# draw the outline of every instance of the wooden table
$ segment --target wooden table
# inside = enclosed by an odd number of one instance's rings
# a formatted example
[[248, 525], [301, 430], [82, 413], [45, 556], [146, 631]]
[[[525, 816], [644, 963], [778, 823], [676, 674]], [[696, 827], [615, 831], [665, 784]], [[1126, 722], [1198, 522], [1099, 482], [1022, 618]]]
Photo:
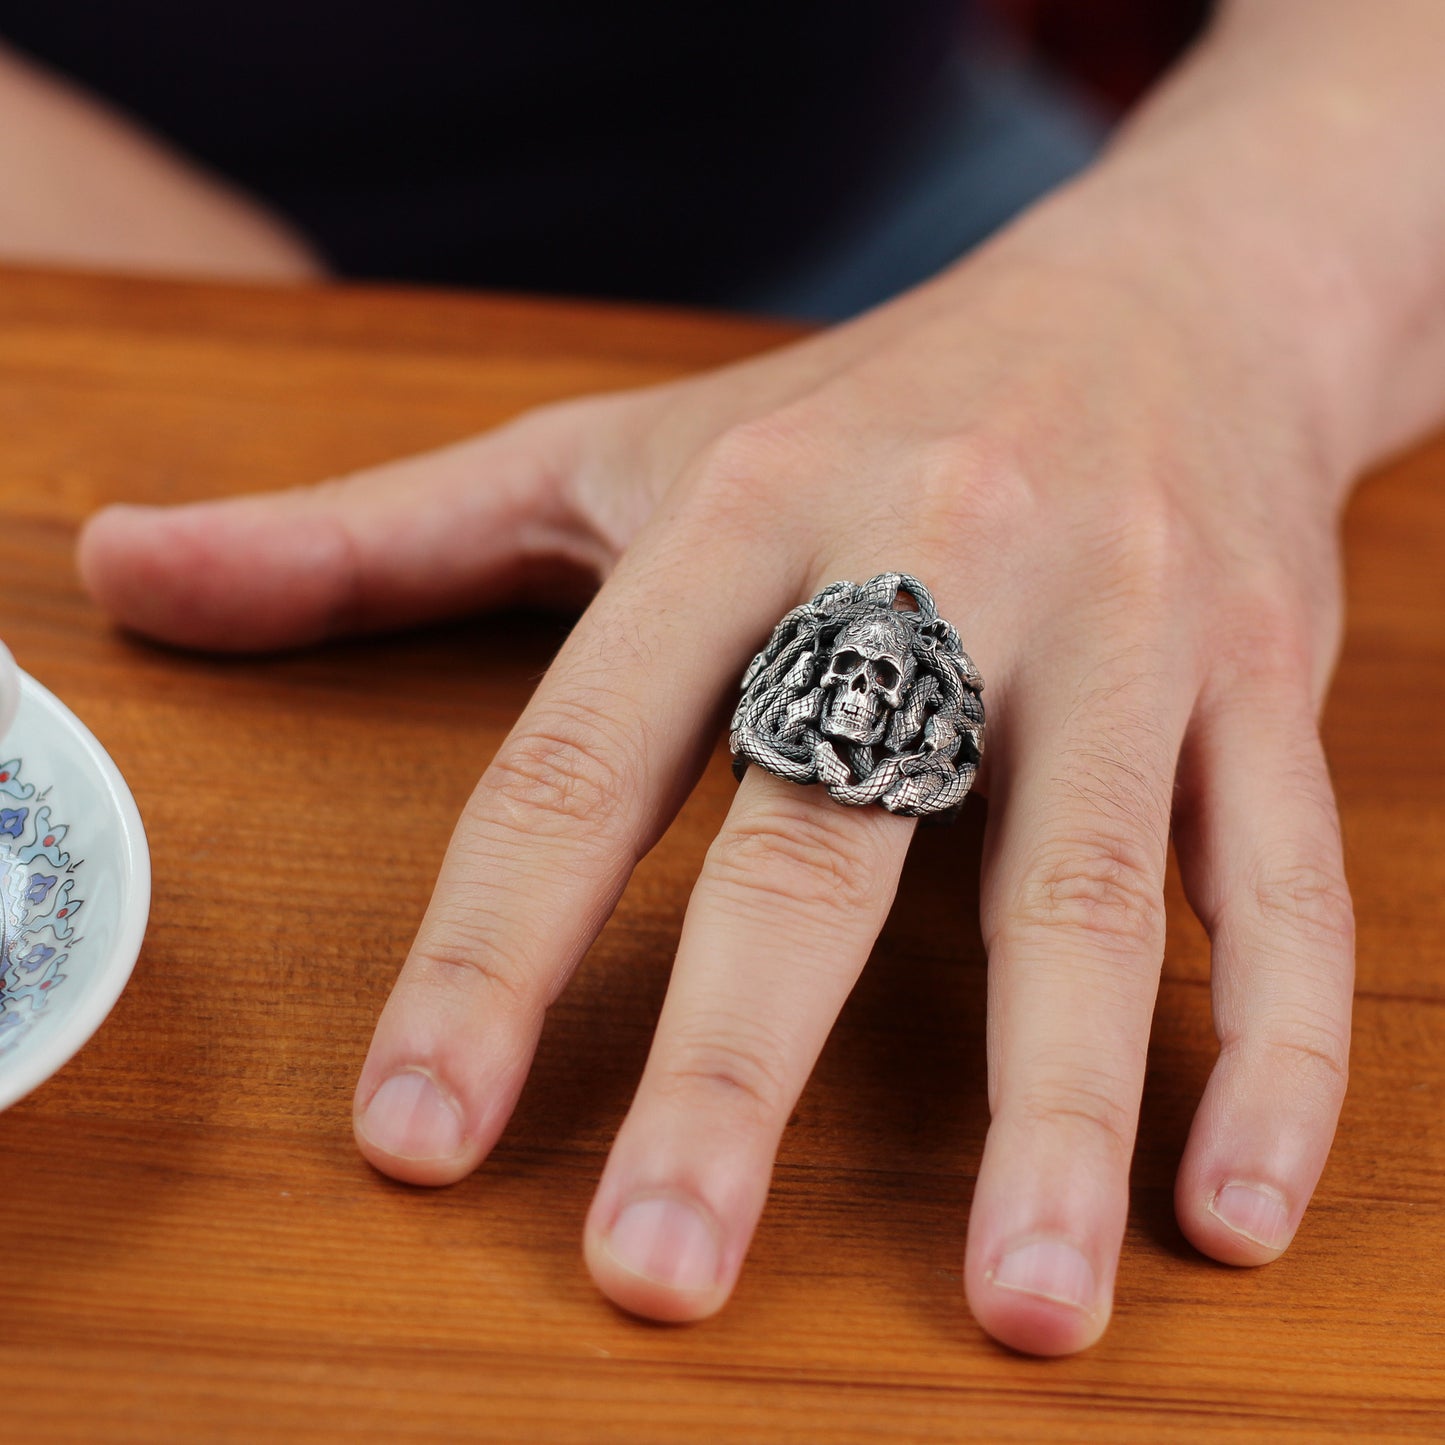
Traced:
[[1408, 1440], [1445, 1437], [1445, 793], [1445, 445], [1424, 450], [1363, 487], [1349, 516], [1351, 627], [1327, 721], [1361, 923], [1355, 1076], [1335, 1152], [1295, 1247], [1277, 1266], [1231, 1271], [1193, 1253], [1172, 1221], [1171, 1177], [1213, 1053], [1204, 941], [1176, 889], [1115, 1319], [1103, 1343], [1082, 1357], [1044, 1363], [999, 1349], [970, 1320], [959, 1283], [964, 1223], [985, 1128], [982, 952], [975, 930], [941, 953], [927, 923], [976, 871], [981, 810], [911, 860], [899, 908], [786, 1133], [771, 1200], [733, 1304], [700, 1327], [652, 1327], [613, 1310], [583, 1272], [579, 1235], [592, 1188], [643, 1063], [690, 880], [733, 791], [721, 754], [553, 1013], [522, 1106], [491, 1160], [469, 1182], [433, 1193], [375, 1175], [350, 1143], [350, 1093], [373, 1023], [426, 900], [455, 814], [563, 631], [562, 620], [457, 625], [256, 661], [168, 653], [114, 634], [77, 586], [70, 555], [80, 520], [110, 499], [172, 501], [306, 481], [465, 435], [543, 399], [664, 378], [776, 342], [774, 327], [669, 314], [392, 292], [251, 290], [0, 272], [0, 628], [22, 663], [88, 720], [129, 778], [149, 827], [156, 877], [151, 929], [132, 983], [105, 1027], [69, 1068], [0, 1119], [3, 1441], [499, 1440], [601, 1442]]

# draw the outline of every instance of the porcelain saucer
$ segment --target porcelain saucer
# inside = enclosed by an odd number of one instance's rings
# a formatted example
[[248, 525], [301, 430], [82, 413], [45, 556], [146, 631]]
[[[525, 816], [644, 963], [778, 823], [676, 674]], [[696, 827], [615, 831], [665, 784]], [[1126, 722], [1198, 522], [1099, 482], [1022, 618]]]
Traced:
[[17, 715], [0, 742], [0, 1110], [29, 1093], [68, 1061], [97, 1030], [126, 986], [139, 952], [149, 912], [151, 880], [149, 852], [142, 822], [129, 788], [105, 750], [73, 713], [33, 678], [20, 673]]

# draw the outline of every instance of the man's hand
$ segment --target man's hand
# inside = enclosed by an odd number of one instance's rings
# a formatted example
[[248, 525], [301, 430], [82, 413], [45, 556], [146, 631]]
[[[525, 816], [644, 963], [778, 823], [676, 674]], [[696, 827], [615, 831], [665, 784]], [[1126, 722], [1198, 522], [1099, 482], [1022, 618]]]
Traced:
[[[1189, 898], [1212, 937], [1219, 1054], [1179, 1169], [1176, 1210], [1185, 1233], [1207, 1255], [1241, 1265], [1273, 1260], [1293, 1237], [1326, 1159], [1346, 1080], [1354, 942], [1334, 802], [1315, 724], [1341, 629], [1335, 515], [1357, 468], [1439, 414], [1440, 297], [1445, 205], [1366, 167], [1347, 205], [1336, 182], [1339, 156], [1429, 109], [1413, 50], [1350, 45], [1361, 7], [1233, 6], [1224, 27], [1095, 172], [945, 276], [847, 326], [741, 365], [667, 387], [543, 408], [490, 435], [311, 490], [166, 511], [113, 508], [87, 528], [80, 561], [90, 588], [123, 624], [184, 645], [238, 649], [283, 646], [485, 606], [551, 574], [590, 568], [603, 584], [464, 810], [419, 935], [380, 1020], [356, 1092], [356, 1139], [378, 1169], [421, 1184], [452, 1182], [486, 1158], [522, 1089], [545, 1013], [695, 778], [748, 658], [783, 612], [828, 581], [905, 570], [927, 583], [987, 679], [989, 824], [980, 899], [989, 960], [990, 1129], [969, 1224], [965, 1288], [983, 1327], [1018, 1349], [1061, 1354], [1097, 1340], [1108, 1319], [1128, 1200], [1128, 1173], [1163, 945], [1163, 876], [1171, 826]], [[601, 1288], [628, 1310], [673, 1321], [715, 1312], [732, 1290], [763, 1205], [779, 1134], [890, 907], [911, 824], [750, 771], [693, 893], [650, 1060], [603, 1174], [586, 1227], [587, 1260]], [[1356, 94], [1377, 95], [1379, 116], [1350, 109]], [[1423, 30], [1434, 12], [1401, 6]]]

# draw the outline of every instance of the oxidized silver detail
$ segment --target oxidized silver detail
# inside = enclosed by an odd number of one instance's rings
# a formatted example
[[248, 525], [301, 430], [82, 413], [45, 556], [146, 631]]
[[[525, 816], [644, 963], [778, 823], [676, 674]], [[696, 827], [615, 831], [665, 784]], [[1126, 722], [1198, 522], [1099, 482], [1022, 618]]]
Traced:
[[[822, 782], [833, 799], [850, 806], [877, 803], [892, 812], [912, 816], [956, 812], [975, 777], [984, 744], [983, 682], [953, 627], [938, 616], [932, 596], [918, 580], [903, 573], [885, 573], [862, 585], [837, 581], [786, 615], [746, 671], [741, 699], [731, 723], [730, 745], [739, 779], [750, 761], [781, 777], [799, 783]], [[917, 611], [898, 605], [909, 597]]]

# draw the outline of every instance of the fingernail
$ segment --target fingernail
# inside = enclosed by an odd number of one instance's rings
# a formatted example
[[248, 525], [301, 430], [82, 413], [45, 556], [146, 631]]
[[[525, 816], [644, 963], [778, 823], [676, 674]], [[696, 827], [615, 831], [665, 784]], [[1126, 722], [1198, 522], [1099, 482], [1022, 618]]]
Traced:
[[699, 1211], [672, 1198], [652, 1198], [632, 1202], [621, 1212], [609, 1236], [608, 1249], [627, 1270], [666, 1286], [681, 1290], [706, 1290], [716, 1286], [720, 1257], [716, 1228]]
[[1284, 1247], [1289, 1237], [1289, 1213], [1287, 1204], [1279, 1191], [1269, 1186], [1235, 1181], [1223, 1186], [1208, 1203], [1209, 1210], [1233, 1231], [1266, 1248], [1276, 1250]]
[[1021, 1244], [1005, 1254], [989, 1277], [995, 1285], [1092, 1312], [1096, 1294], [1095, 1278], [1092, 1266], [1079, 1250], [1062, 1240], [1040, 1239]]
[[427, 1075], [417, 1070], [406, 1070], [390, 1077], [378, 1088], [362, 1116], [360, 1128], [365, 1137], [378, 1148], [398, 1158], [419, 1159], [441, 1159], [456, 1155], [462, 1147], [463, 1133], [461, 1116], [455, 1104], [444, 1095]]

